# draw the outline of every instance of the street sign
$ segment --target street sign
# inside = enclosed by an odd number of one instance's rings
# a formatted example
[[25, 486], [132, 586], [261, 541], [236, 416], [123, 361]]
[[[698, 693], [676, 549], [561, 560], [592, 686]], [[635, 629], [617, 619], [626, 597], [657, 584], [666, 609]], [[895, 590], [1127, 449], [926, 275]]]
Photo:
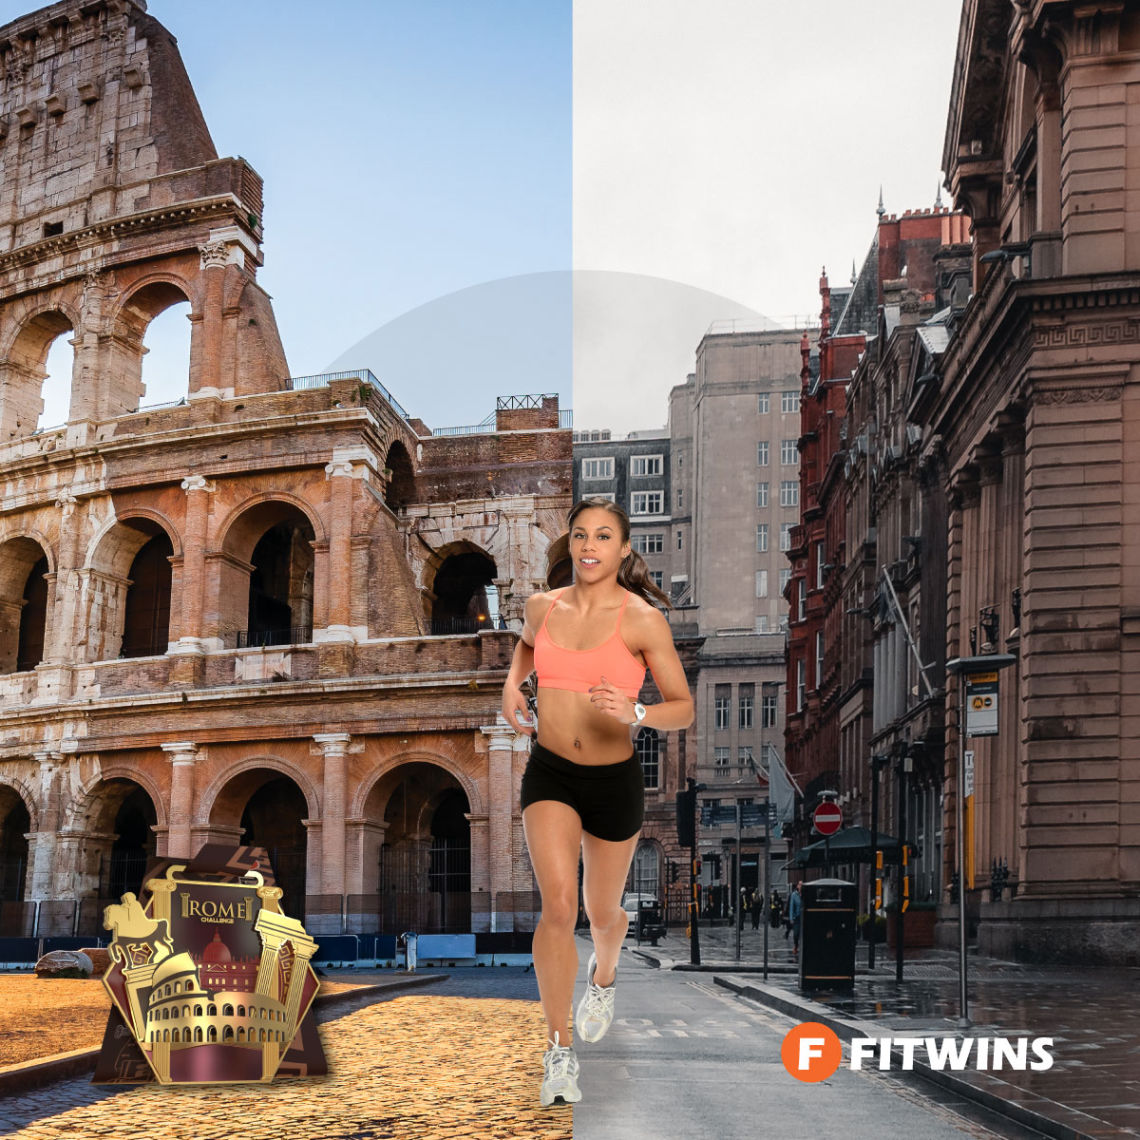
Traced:
[[839, 806], [832, 802], [823, 802], [813, 811], [813, 822], [814, 828], [820, 835], [829, 836], [838, 831], [842, 825], [843, 819], [842, 812]]
[[965, 750], [964, 755], [965, 764], [964, 771], [964, 795], [967, 797], [974, 795], [974, 780], [975, 776], [974, 755], [974, 750]]
[[998, 735], [998, 673], [994, 672], [984, 673], [966, 674], [966, 737]]

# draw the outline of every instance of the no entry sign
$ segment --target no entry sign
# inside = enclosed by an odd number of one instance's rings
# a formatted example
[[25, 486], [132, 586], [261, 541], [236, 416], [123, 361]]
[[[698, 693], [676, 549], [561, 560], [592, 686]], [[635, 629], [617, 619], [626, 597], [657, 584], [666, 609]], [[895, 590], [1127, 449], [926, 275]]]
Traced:
[[838, 831], [842, 825], [843, 819], [842, 812], [838, 805], [832, 802], [823, 802], [813, 811], [813, 822], [815, 830], [821, 835], [828, 836]]

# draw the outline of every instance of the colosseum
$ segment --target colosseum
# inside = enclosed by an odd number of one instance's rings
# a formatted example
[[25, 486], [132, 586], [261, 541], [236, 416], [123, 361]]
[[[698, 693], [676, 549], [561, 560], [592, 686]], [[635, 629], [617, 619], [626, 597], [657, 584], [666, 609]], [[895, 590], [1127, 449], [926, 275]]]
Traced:
[[[489, 425], [433, 432], [368, 371], [290, 378], [269, 297], [256, 281], [262, 258], [262, 180], [244, 159], [218, 157], [172, 35], [146, 12], [145, 0], [65, 0], [0, 26], [0, 935], [97, 934], [105, 904], [137, 886], [150, 856], [190, 856], [206, 843], [257, 843], [270, 851], [287, 910], [320, 932], [509, 929], [513, 893], [533, 888], [516, 801], [526, 744], [496, 714], [524, 598], [546, 580], [548, 553], [570, 502], [569, 416], [550, 395], [500, 396]], [[142, 366], [149, 323], [171, 306], [188, 304], [191, 335], [185, 394], [174, 403], [147, 405]], [[43, 424], [48, 352], [61, 337], [73, 350], [69, 412], [61, 426]]]

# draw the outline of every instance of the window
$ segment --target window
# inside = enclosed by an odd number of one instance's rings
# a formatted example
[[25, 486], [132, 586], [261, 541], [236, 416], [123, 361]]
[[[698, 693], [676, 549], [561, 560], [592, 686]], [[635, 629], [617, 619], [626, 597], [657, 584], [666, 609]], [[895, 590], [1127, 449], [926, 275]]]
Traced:
[[824, 664], [824, 634], [822, 630], [817, 632], [816, 637], [816, 687], [819, 688], [822, 683]]
[[769, 444], [767, 441], [757, 442], [757, 464], [761, 467], [767, 467], [769, 463]]
[[631, 535], [631, 547], [633, 551], [642, 554], [659, 554], [663, 552], [663, 546], [664, 534], [659, 532], [643, 532]]
[[766, 524], [757, 524], [756, 529], [756, 551], [759, 553], [764, 553], [768, 551], [769, 535], [769, 526]]
[[762, 569], [755, 572], [755, 596], [758, 598], [766, 598], [768, 595], [768, 573], [767, 569]]
[[635, 744], [635, 749], [641, 764], [644, 777], [644, 785], [646, 789], [655, 789], [659, 788], [660, 768], [660, 741], [658, 733], [653, 728], [643, 727], [638, 733]]
[[824, 584], [826, 576], [825, 565], [825, 546], [823, 542], [816, 543], [816, 584], [817, 588], [822, 588]]
[[785, 414], [796, 413], [800, 412], [800, 393], [797, 391], [783, 391], [781, 394], [781, 412]]
[[769, 486], [767, 482], [758, 482], [756, 486], [756, 506], [759, 508], [768, 508]]
[[610, 492], [590, 491], [588, 495], [592, 498], [598, 498], [607, 500], [614, 503], [616, 501], [614, 492]]
[[718, 730], [729, 729], [731, 687], [728, 685], [717, 685], [715, 689], [714, 704], [714, 727]]
[[740, 684], [738, 700], [738, 728], [743, 729], [751, 729], [753, 725], [754, 699], [754, 684]]
[[657, 845], [651, 841], [642, 841], [636, 851], [633, 865], [632, 884], [634, 892], [644, 898], [658, 899], [660, 886], [659, 855]]
[[676, 530], [676, 546], [677, 550], [681, 550], [683, 546], [682, 530]]
[[799, 459], [797, 440], [793, 439], [786, 439], [781, 441], [781, 464], [786, 465], [794, 465], [798, 463]]
[[782, 568], [779, 572], [779, 592], [782, 597], [791, 578], [793, 571], [789, 568]]
[[768, 393], [760, 393], [758, 396], [758, 414], [768, 414], [770, 410], [770, 402]]
[[663, 508], [662, 500], [663, 496], [661, 491], [644, 491], [640, 492], [633, 492], [631, 498], [631, 515], [660, 514]]
[[634, 477], [658, 476], [662, 474], [663, 455], [647, 455], [631, 457], [630, 475]]
[[769, 620], [767, 615], [757, 615], [754, 621], [754, 632], [758, 634], [767, 634], [769, 631]]
[[778, 712], [778, 698], [777, 694], [765, 692], [762, 697], [762, 728], [776, 728]]
[[614, 474], [614, 461], [612, 457], [600, 457], [596, 458], [583, 458], [582, 463], [581, 476], [582, 480], [603, 479], [612, 479]]
[[677, 488], [677, 507], [680, 508], [683, 506], [683, 488]]
[[716, 747], [714, 750], [714, 762], [717, 769], [727, 769], [729, 765], [730, 751], [729, 747]]
[[794, 507], [799, 505], [799, 485], [797, 481], [789, 481], [785, 480], [780, 482], [780, 503], [781, 507]]
[[662, 588], [663, 578], [663, 571], [659, 570], [651, 570], [649, 573], [649, 578], [658, 589]]
[[805, 692], [806, 684], [806, 665], [805, 661], [801, 659], [797, 663], [796, 702], [797, 711], [802, 711], [804, 707]]
[[797, 581], [798, 605], [798, 620], [802, 621], [806, 620], [806, 578], [799, 578]]
[[[754, 765], [753, 749], [751, 745], [743, 745], [738, 748], [738, 764], [741, 769], [752, 769]], [[747, 801], [740, 801], [743, 803]]]
[[786, 552], [791, 549], [791, 533], [794, 523], [782, 523], [780, 527], [780, 551]]

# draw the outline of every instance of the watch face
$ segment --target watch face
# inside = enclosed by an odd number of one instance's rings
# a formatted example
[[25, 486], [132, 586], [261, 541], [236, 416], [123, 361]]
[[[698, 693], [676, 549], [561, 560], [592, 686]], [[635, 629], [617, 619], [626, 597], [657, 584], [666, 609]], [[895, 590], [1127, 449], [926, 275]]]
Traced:
[[643, 719], [646, 714], [646, 709], [644, 705], [640, 703], [635, 703], [634, 707], [636, 720], [639, 722]]

